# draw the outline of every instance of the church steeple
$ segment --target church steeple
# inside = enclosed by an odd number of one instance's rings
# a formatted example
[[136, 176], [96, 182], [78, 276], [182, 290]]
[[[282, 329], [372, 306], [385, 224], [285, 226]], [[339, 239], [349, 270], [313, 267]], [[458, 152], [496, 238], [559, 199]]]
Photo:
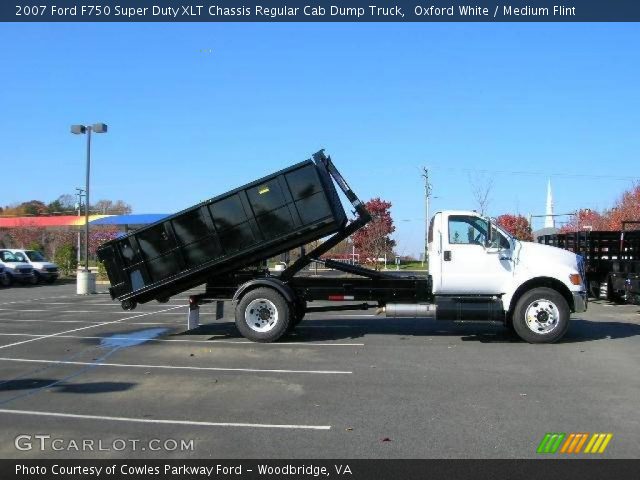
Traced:
[[553, 216], [554, 212], [553, 207], [554, 207], [552, 194], [551, 183], [549, 178], [547, 189], [547, 196], [545, 218], [544, 228], [555, 228], [555, 217]]

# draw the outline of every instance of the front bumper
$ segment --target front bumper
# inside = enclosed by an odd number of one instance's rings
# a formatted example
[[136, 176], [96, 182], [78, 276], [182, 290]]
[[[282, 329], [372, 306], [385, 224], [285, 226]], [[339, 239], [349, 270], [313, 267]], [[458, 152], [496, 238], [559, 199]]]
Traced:
[[49, 278], [57, 279], [59, 275], [59, 273], [58, 272], [40, 271], [34, 271], [34, 273], [35, 273], [44, 279], [51, 279]]
[[578, 292], [572, 292], [574, 308], [573, 313], [579, 313], [587, 311], [588, 303], [587, 295], [586, 291], [582, 291]]

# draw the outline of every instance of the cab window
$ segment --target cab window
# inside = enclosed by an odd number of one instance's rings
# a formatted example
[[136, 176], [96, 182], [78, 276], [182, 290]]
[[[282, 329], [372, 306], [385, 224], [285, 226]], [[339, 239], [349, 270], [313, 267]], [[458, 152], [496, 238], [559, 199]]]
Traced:
[[[479, 245], [484, 246], [487, 238], [488, 222], [481, 218], [474, 216], [453, 215], [449, 217], [448, 227], [449, 225], [449, 244], [456, 244]], [[510, 249], [510, 243], [508, 239], [496, 229], [492, 225], [492, 247], [497, 248]]]
[[449, 217], [449, 243], [452, 244], [484, 245], [487, 231], [487, 222], [478, 217], [453, 215]]

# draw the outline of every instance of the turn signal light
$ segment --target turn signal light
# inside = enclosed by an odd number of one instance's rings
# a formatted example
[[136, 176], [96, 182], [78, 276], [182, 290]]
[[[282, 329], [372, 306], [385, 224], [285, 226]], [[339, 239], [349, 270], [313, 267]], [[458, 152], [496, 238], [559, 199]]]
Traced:
[[571, 274], [569, 277], [571, 283], [578, 286], [582, 283], [580, 274]]

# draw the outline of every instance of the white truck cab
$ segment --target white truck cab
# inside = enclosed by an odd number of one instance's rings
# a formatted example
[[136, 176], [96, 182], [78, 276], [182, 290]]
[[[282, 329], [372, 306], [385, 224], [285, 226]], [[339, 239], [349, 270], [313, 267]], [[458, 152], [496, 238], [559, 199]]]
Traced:
[[34, 283], [35, 279], [33, 275], [33, 267], [29, 264], [18, 260], [14, 253], [7, 249], [2, 249], [0, 252], [0, 266], [4, 267], [4, 275], [1, 279], [4, 286], [9, 286], [16, 281], [23, 283]]
[[9, 249], [20, 262], [28, 263], [33, 269], [34, 283], [44, 282], [52, 284], [59, 277], [58, 267], [55, 263], [49, 262], [38, 250], [18, 249]]
[[582, 258], [568, 251], [544, 245], [517, 240], [489, 219], [473, 211], [442, 211], [435, 214], [431, 221], [428, 240], [429, 262], [429, 272], [432, 278], [432, 290], [435, 297], [442, 300], [450, 297], [455, 306], [450, 307], [468, 315], [472, 321], [474, 314], [482, 317], [486, 309], [499, 308], [508, 324], [525, 340], [536, 343], [553, 341], [560, 338], [567, 331], [570, 312], [581, 312], [587, 309], [587, 301]]

